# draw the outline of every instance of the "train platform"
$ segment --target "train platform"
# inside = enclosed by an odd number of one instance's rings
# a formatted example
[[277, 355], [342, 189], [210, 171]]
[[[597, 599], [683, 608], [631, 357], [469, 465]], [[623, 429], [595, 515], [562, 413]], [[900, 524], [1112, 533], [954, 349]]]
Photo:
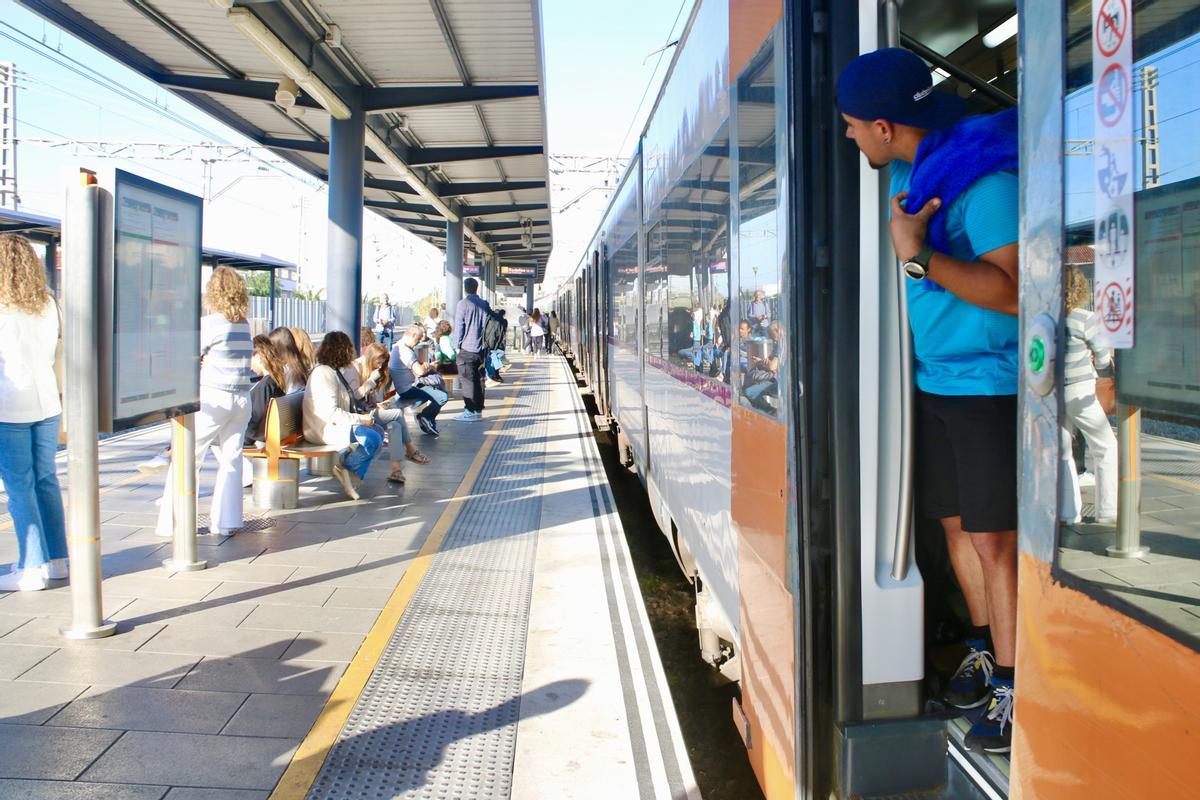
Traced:
[[[490, 389], [483, 423], [453, 422], [457, 400], [444, 409], [441, 438], [418, 437], [433, 464], [408, 464], [406, 485], [389, 485], [386, 452], [372, 465], [359, 502], [347, 501], [332, 478], [303, 478], [299, 508], [280, 512], [247, 508], [247, 528], [223, 542], [199, 537], [205, 571], [172, 574], [161, 565], [170, 548], [152, 529], [163, 475], [141, 475], [136, 465], [162, 448], [168, 433], [161, 427], [111, 439], [101, 445], [105, 615], [120, 625], [112, 638], [69, 643], [57, 633], [71, 611], [65, 581], [46, 591], [0, 596], [0, 797], [201, 800], [299, 800], [303, 798], [699, 798], [622, 531], [574, 376], [564, 359], [516, 359], [503, 387]], [[15, 557], [13, 536], [0, 536], [0, 561]], [[206, 511], [212, 461], [202, 474], [200, 511]]]

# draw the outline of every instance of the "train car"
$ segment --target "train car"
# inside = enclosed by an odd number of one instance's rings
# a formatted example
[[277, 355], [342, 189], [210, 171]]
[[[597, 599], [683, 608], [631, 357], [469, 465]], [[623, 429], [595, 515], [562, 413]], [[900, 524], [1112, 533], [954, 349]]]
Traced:
[[[541, 302], [558, 308], [577, 363], [647, 491], [656, 520], [695, 587], [700, 655], [740, 687], [733, 717], [767, 798], [873, 797], [924, 791], [947, 797], [1080, 798], [1200, 797], [1191, 762], [1200, 752], [1200, 283], [1200, 93], [1200, 1], [1014, 2], [697, 0], [633, 157], [576, 272]], [[892, 43], [926, 59], [935, 91], [958, 93], [974, 114], [1017, 107], [1020, 121], [1019, 448], [1019, 547], [1016, 711], [1011, 755], [969, 752], [963, 716], [938, 712], [928, 703], [964, 617], [939, 528], [912, 514], [914, 488], [924, 477], [912, 457], [912, 368], [904, 281], [888, 236], [888, 175], [868, 164], [849, 140], [832, 95], [837, 75], [855, 56]], [[1098, 296], [1100, 322], [1136, 326], [1134, 346], [1118, 350], [1115, 390], [1118, 453], [1107, 467], [1089, 455], [1091, 477], [1120, 468], [1120, 493], [1115, 522], [1091, 511], [1097, 491], [1080, 486], [1068, 426], [1076, 399], [1064, 385], [1067, 307], [1085, 309]], [[1098, 270], [1128, 264], [1125, 286], [1097, 283]], [[1104, 129], [1128, 112], [1133, 133], [1119, 137]], [[1134, 312], [1112, 310], [1135, 295]]]

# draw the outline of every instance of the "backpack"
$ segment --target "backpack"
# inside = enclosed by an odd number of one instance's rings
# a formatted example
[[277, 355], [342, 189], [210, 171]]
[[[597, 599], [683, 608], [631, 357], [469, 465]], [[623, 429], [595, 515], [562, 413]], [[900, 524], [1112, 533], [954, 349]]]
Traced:
[[494, 317], [489, 317], [485, 325], [483, 340], [484, 347], [490, 350], [494, 350], [499, 349], [503, 341], [505, 325], [501, 321]]

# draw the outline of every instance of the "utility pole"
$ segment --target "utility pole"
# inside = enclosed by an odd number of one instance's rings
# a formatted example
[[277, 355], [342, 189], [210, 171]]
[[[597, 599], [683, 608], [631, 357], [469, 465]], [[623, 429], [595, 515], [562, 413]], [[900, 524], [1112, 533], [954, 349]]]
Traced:
[[10, 62], [0, 62], [0, 207], [6, 207], [15, 210], [19, 208], [19, 200], [17, 176], [16, 95], [16, 66]]

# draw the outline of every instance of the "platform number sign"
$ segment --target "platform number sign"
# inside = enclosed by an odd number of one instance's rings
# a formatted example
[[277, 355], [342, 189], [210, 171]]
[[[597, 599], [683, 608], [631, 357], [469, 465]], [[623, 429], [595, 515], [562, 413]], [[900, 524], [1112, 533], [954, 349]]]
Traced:
[[1100, 340], [1109, 347], [1130, 348], [1134, 346], [1134, 187], [1135, 145], [1133, 119], [1132, 24], [1129, 0], [1093, 0], [1093, 71], [1095, 138], [1093, 154], [1095, 181], [1095, 308], [1100, 324]]

